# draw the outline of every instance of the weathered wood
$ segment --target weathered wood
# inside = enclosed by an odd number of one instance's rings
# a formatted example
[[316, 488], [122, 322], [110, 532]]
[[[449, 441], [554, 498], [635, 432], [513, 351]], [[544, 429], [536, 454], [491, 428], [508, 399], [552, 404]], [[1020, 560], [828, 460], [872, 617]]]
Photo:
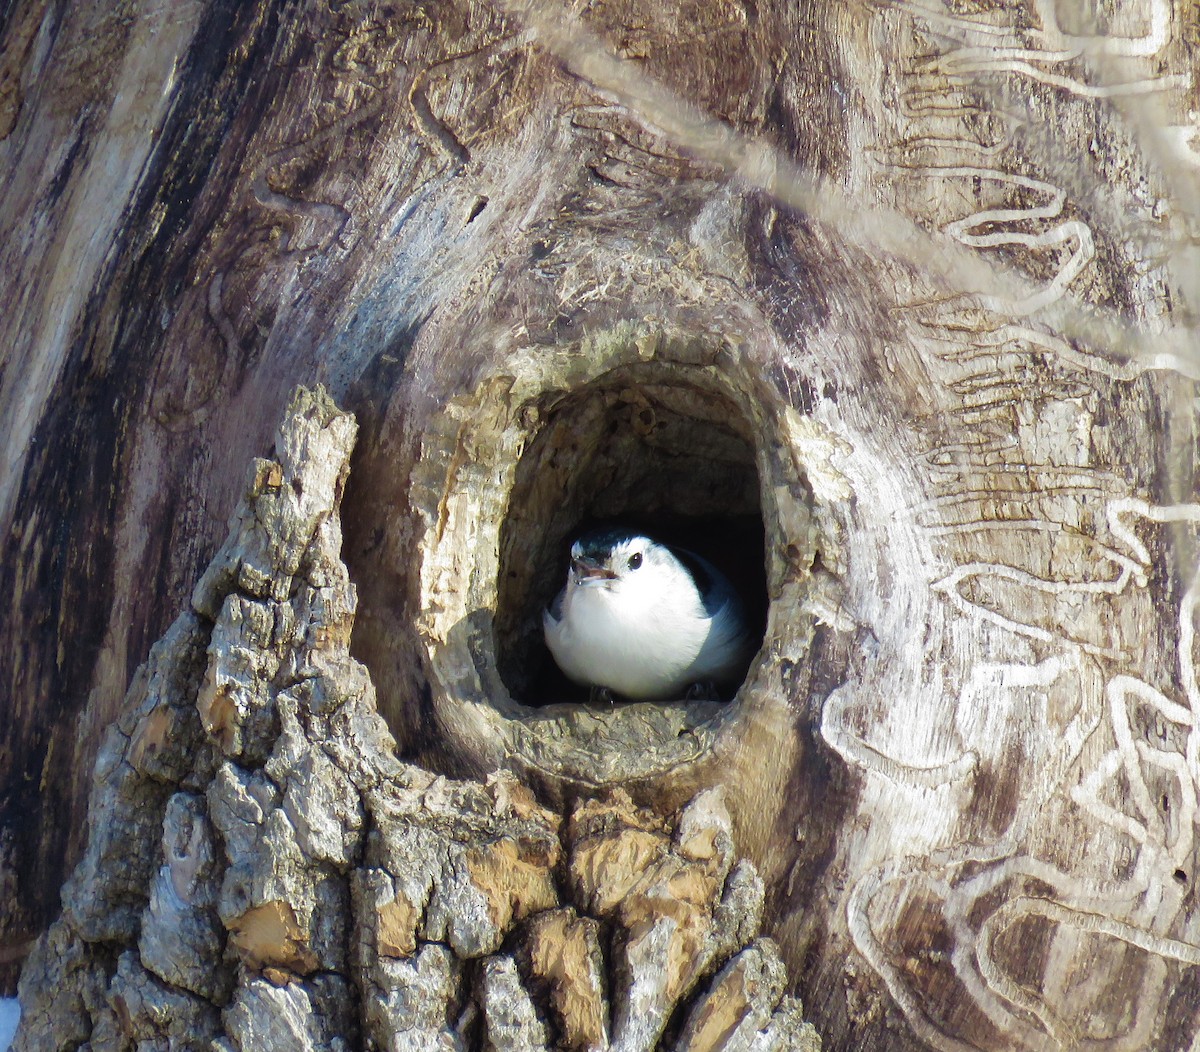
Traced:
[[[6, 723], [0, 923], [12, 959], [51, 918], [69, 859], [97, 868], [115, 850], [96, 841], [84, 856], [82, 809], [94, 761], [136, 669], [183, 608], [241, 493], [240, 466], [265, 449], [293, 384], [324, 381], [362, 427], [343, 507], [347, 565], [360, 593], [352, 647], [406, 756], [459, 779], [508, 768], [553, 811], [619, 783], [637, 804], [667, 815], [720, 782], [738, 845], [764, 881], [767, 928], [831, 1048], [1191, 1047], [1195, 1035], [1197, 710], [1194, 635], [1195, 266], [1194, 9], [1143, 0], [1088, 17], [1065, 4], [596, 4], [583, 24], [615, 48], [616, 65], [597, 59], [585, 32], [558, 31], [544, 9], [464, 4], [220, 5], [127, 5], [115, 14], [31, 2], [3, 15], [0, 404], [2, 580], [14, 613], [0, 627]], [[561, 542], [582, 520], [618, 511], [753, 554], [740, 577], [765, 606], [764, 646], [733, 705], [578, 708], [540, 673], [535, 612], [560, 573]], [[243, 683], [272, 670], [225, 668], [197, 710], [222, 743], [260, 760], [275, 729], [242, 722]], [[149, 886], [133, 863], [88, 889], [96, 935], [124, 939], [142, 915], [120, 892]], [[161, 783], [110, 785], [110, 804], [129, 830], [166, 805]], [[286, 958], [301, 919], [267, 911], [240, 924], [243, 943], [273, 931]], [[263, 1005], [334, 996], [329, 990], [279, 991], [266, 982], [237, 1002], [249, 1028]], [[163, 812], [183, 856], [195, 801], [183, 796]], [[263, 629], [252, 607], [227, 612], [228, 639], [252, 642]], [[150, 995], [125, 957], [106, 964], [133, 999]], [[143, 729], [146, 750], [178, 732], [162, 715]], [[454, 962], [429, 957], [427, 981], [451, 983]], [[312, 850], [341, 852], [331, 829], [313, 829]], [[230, 979], [179, 973], [179, 990]], [[384, 938], [405, 945], [406, 925], [393, 915]], [[194, 894], [207, 903], [201, 837]], [[78, 1003], [109, 1003], [89, 978]]]
[[636, 807], [624, 792], [576, 803], [567, 826], [508, 773], [481, 783], [449, 780], [397, 760], [366, 669], [348, 656], [356, 596], [341, 557], [340, 502], [356, 427], [320, 390], [299, 393], [280, 430], [275, 460], [258, 462], [229, 539], [194, 591], [193, 610], [181, 616], [141, 670], [101, 753], [91, 800], [89, 848], [64, 892], [64, 913], [37, 947], [23, 975], [19, 1050], [130, 1048], [158, 1040], [169, 1047], [256, 1050], [459, 1047], [510, 1049], [564, 1048], [643, 1050], [669, 1046], [682, 1025], [681, 1048], [820, 1046], [812, 1027], [799, 1027], [799, 1005], [783, 999], [787, 972], [771, 939], [758, 936], [764, 889], [751, 864], [735, 862], [730, 818], [718, 787], [699, 794], [674, 820]]

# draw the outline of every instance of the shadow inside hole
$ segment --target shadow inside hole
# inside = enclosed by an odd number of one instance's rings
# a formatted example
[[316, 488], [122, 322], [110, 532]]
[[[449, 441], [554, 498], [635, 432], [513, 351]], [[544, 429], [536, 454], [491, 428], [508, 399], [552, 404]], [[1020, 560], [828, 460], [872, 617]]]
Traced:
[[704, 556], [726, 575], [742, 597], [757, 640], [761, 640], [767, 617], [764, 541], [753, 433], [743, 413], [729, 397], [689, 378], [688, 371], [646, 366], [618, 370], [554, 404], [520, 460], [502, 533], [495, 627], [497, 668], [512, 698], [533, 706], [588, 700], [588, 690], [570, 682], [556, 666], [543, 642], [541, 612], [565, 583], [570, 544], [579, 534], [598, 524], [619, 523]]
[[[760, 642], [765, 631], [767, 613], [763, 529], [761, 520], [753, 516], [689, 518], [669, 515], [626, 515], [617, 524], [610, 520], [584, 520], [573, 533], [573, 537], [599, 526], [621, 525], [703, 556], [725, 575], [742, 598], [753, 637]], [[586, 702], [590, 697], [590, 690], [572, 682], [560, 670], [543, 646], [532, 654], [534, 672], [525, 696], [517, 699], [529, 704], [540, 705], [563, 701]], [[560, 566], [559, 581], [565, 581], [568, 561], [568, 547], [564, 545]], [[742, 681], [751, 660], [749, 656], [737, 679]]]

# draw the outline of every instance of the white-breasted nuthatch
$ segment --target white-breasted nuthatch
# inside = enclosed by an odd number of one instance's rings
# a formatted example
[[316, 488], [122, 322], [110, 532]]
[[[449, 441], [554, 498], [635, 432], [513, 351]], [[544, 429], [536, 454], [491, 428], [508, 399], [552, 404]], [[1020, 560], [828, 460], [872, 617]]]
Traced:
[[670, 547], [635, 531], [606, 527], [584, 534], [573, 545], [566, 585], [543, 614], [544, 639], [560, 669], [576, 683], [613, 692], [637, 700], [680, 698], [690, 689], [701, 685], [732, 686], [743, 674], [753, 646], [740, 599], [730, 582], [708, 561], [686, 550]]

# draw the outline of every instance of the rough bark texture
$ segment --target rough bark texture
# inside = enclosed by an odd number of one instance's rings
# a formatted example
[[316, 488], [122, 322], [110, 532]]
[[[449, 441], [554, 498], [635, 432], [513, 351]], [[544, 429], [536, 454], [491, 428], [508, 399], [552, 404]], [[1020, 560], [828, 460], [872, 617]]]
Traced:
[[786, 968], [772, 939], [759, 937], [765, 889], [752, 864], [735, 858], [730, 817], [717, 786], [700, 793], [674, 819], [636, 806], [623, 791], [575, 802], [566, 823], [508, 773], [482, 783], [447, 779], [397, 760], [366, 669], [348, 655], [356, 593], [341, 558], [340, 503], [356, 426], [322, 391], [298, 393], [279, 432], [274, 460], [257, 462], [228, 540], [197, 586], [191, 603], [135, 676], [122, 713], [101, 748], [91, 800], [89, 845], [63, 896], [64, 913], [38, 945], [24, 970], [18, 1052], [76, 1049], [336, 1050], [445, 1048], [622, 1050], [819, 1049], [819, 1040], [786, 991]]
[[[735, 844], [763, 880], [765, 927], [831, 1049], [1191, 1049], [1200, 1028], [1196, 832], [1200, 707], [1195, 651], [1196, 256], [1196, 5], [1134, 0], [1085, 14], [1062, 2], [592, 2], [580, 15], [461, 2], [69, 4], [34, 2], [3, 9], [0, 373], [0, 588], [14, 608], [0, 628], [6, 718], [0, 871], [5, 957], [16, 961], [51, 917], [71, 862], [106, 876], [73, 884], [55, 958], [81, 975], [77, 998], [102, 1016], [117, 978], [126, 1004], [157, 1004], [130, 957], [87, 963], [137, 934], [140, 968], [174, 968], [158, 922], [177, 907], [147, 860], [83, 835], [83, 800], [94, 763], [124, 825], [195, 865], [196, 954], [228, 935], [229, 972], [172, 974], [173, 1019], [252, 1028], [273, 1003], [319, 1015], [330, 1031], [392, 978], [363, 975], [312, 918], [344, 916], [354, 829], [264, 834], [244, 910], [204, 876], [255, 814], [288, 816], [287, 785], [308, 763], [338, 813], [338, 766], [324, 749], [287, 754], [289, 720], [324, 719], [319, 699], [265, 705], [254, 684], [287, 682], [296, 653], [270, 559], [303, 580], [297, 536], [206, 576], [195, 621], [177, 624], [164, 647], [189, 649], [206, 618], [226, 663], [151, 661], [135, 694], [196, 697], [125, 731], [150, 743], [190, 735], [253, 776], [219, 817], [207, 781], [172, 792], [172, 769], [122, 783], [119, 746], [100, 746], [131, 679], [218, 551], [242, 486], [238, 466], [265, 450], [293, 386], [323, 382], [361, 427], [342, 507], [346, 562], [360, 600], [350, 644], [405, 759], [459, 780], [506, 772], [568, 824], [578, 801], [621, 787], [633, 809], [668, 817], [720, 784]], [[587, 708], [555, 685], [536, 635], [537, 611], [559, 581], [564, 540], [584, 521], [616, 513], [707, 540], [763, 610], [764, 643], [733, 703]], [[460, 952], [436, 939], [412, 981], [461, 992], [504, 1033], [537, 1031], [512, 985], [519, 974], [545, 1026], [570, 1004], [578, 1041], [592, 1041], [603, 1018], [587, 983], [566, 995], [528, 979], [538, 969], [591, 975], [608, 920], [558, 881], [559, 929], [532, 928], [505, 961], [459, 969]], [[770, 960], [750, 954], [720, 983], [777, 982]], [[234, 966], [307, 975], [300, 983], [240, 986]], [[380, 938], [402, 951], [409, 923], [403, 904], [388, 912]], [[700, 1040], [722, 1015], [667, 1024]], [[269, 879], [300, 882], [286, 911]], [[558, 834], [566, 867], [578, 841]]]

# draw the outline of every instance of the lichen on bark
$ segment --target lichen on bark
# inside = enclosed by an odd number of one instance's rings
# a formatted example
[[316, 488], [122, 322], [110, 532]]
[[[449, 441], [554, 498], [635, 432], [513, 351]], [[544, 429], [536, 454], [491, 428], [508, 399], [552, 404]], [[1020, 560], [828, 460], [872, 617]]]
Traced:
[[250, 1051], [449, 1048], [530, 1049], [817, 1049], [820, 1042], [786, 991], [785, 968], [770, 939], [759, 935], [764, 889], [751, 864], [737, 860], [730, 817], [718, 786], [706, 790], [673, 816], [640, 808], [619, 788], [574, 802], [560, 815], [502, 769], [484, 781], [454, 780], [402, 761], [376, 706], [370, 675], [348, 652], [357, 594], [341, 558], [340, 502], [357, 427], [322, 390], [298, 390], [278, 434], [274, 459], [256, 462], [228, 539], [194, 590], [193, 602], [139, 669], [96, 765], [86, 854], [63, 892], [63, 914], [39, 942], [24, 971], [18, 1052], [67, 1049]]

